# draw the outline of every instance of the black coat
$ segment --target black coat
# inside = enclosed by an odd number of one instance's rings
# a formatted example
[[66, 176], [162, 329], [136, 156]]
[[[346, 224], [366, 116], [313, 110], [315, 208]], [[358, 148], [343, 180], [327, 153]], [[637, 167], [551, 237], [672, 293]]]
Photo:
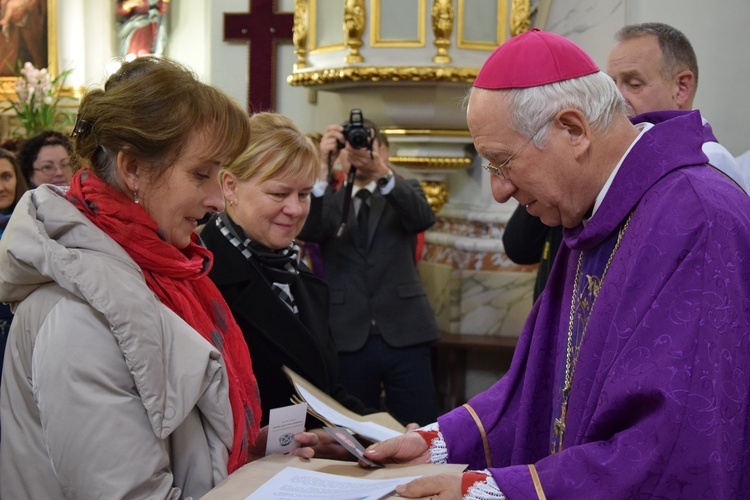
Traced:
[[545, 287], [550, 274], [552, 265], [562, 242], [562, 226], [550, 227], [541, 222], [539, 218], [529, 214], [523, 205], [519, 205], [514, 212], [506, 225], [502, 239], [505, 251], [509, 258], [514, 262], [518, 264], [526, 265], [539, 263], [534, 289], [534, 302], [540, 296]]
[[[281, 369], [285, 365], [356, 413], [366, 414], [376, 410], [367, 408], [356, 398], [347, 394], [341, 385], [337, 383], [338, 368], [337, 353], [329, 327], [329, 291], [327, 285], [302, 264], [299, 276], [290, 286], [300, 314], [296, 317], [271, 288], [270, 283], [261, 273], [259, 264], [252, 259], [248, 260], [216, 228], [214, 215], [201, 232], [201, 238], [214, 255], [214, 263], [210, 276], [222, 294], [242, 331], [250, 351], [254, 372], [258, 382], [263, 413], [262, 425], [267, 424], [269, 412], [273, 408], [291, 405], [290, 398], [296, 392]], [[308, 428], [320, 427], [320, 423], [309, 416], [307, 424]]]

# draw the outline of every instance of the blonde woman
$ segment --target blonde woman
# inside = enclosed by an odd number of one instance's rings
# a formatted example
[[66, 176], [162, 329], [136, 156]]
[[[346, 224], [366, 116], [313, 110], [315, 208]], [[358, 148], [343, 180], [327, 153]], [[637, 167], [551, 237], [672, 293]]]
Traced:
[[[210, 275], [227, 302], [243, 332], [250, 351], [260, 391], [264, 425], [272, 408], [289, 405], [294, 389], [280, 368], [285, 364], [353, 411], [361, 414], [371, 412], [357, 399], [347, 394], [337, 382], [337, 353], [329, 327], [329, 292], [326, 283], [315, 275], [301, 261], [295, 239], [305, 222], [310, 206], [312, 186], [318, 174], [318, 152], [312, 142], [285, 115], [262, 113], [251, 116], [251, 136], [249, 149], [221, 171], [220, 177], [227, 210], [213, 216], [201, 232], [205, 245], [215, 254], [215, 263]], [[316, 456], [346, 456], [340, 446], [334, 445], [331, 451], [316, 447]], [[308, 429], [320, 427], [320, 422], [309, 416], [307, 424]], [[320, 433], [319, 439], [333, 445], [326, 433]]]

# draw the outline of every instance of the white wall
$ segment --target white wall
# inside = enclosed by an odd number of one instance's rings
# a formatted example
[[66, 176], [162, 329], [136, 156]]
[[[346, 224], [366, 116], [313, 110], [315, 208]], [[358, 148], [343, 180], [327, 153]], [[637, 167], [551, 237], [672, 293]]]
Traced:
[[[166, 55], [187, 64], [198, 76], [203, 81], [209, 81], [211, 76], [210, 64], [212, 47], [218, 44], [214, 42], [213, 25], [209, 5], [203, 0], [173, 0], [170, 4], [168, 19], [170, 30], [169, 41], [166, 48]], [[225, 0], [221, 3], [231, 3]]]

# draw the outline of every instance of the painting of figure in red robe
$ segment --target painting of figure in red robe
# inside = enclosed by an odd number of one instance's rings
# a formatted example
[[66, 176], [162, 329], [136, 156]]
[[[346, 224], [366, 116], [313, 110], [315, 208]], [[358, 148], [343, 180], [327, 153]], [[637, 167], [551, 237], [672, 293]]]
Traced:
[[48, 67], [48, 43], [47, 24], [48, 0], [0, 0], [0, 77], [16, 76], [19, 62], [32, 62], [36, 68]]
[[167, 14], [169, 7], [169, 0], [116, 0], [116, 11], [118, 23], [118, 36], [120, 52], [120, 56], [127, 59], [143, 55], [152, 54], [162, 56], [168, 39], [167, 24]]

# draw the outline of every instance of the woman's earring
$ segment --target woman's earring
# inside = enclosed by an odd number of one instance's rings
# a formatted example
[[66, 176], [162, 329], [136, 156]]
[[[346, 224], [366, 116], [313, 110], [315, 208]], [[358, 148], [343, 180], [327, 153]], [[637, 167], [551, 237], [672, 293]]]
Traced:
[[229, 200], [229, 204], [232, 208], [235, 204], [236, 203], [232, 200]]
[[139, 201], [137, 190], [133, 192], [133, 199], [135, 204], [139, 204], [140, 203], [140, 199]]

